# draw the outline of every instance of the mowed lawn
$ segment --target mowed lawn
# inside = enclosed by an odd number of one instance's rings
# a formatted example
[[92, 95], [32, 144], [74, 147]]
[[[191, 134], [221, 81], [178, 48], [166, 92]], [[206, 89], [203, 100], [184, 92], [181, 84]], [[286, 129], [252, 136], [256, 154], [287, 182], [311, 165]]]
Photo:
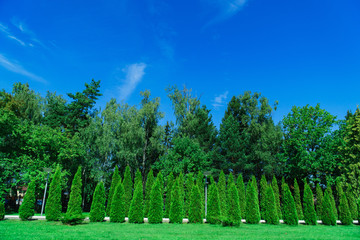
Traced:
[[19, 220], [6, 220], [0, 222], [0, 240], [11, 239], [360, 239], [360, 226], [356, 225], [350, 226], [325, 226], [321, 225], [315, 226], [309, 226], [301, 225], [294, 227], [284, 225], [272, 226], [264, 224], [254, 225], [243, 224], [239, 227], [223, 227], [218, 225], [200, 224], [161, 224], [157, 225], [145, 224], [131, 224], [127, 223], [119, 224], [107, 222], [101, 223], [87, 223], [75, 226], [70, 226], [64, 225], [58, 222], [49, 222], [37, 220], [23, 222]]

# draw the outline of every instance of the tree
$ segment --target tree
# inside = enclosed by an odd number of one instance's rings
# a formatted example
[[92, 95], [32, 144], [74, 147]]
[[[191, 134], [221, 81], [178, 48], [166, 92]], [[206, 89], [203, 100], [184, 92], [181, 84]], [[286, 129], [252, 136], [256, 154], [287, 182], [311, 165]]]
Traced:
[[299, 219], [303, 219], [304, 218], [303, 213], [301, 199], [299, 186], [295, 177], [294, 184], [294, 198], [296, 206], [297, 214]]
[[124, 202], [125, 212], [125, 216], [129, 216], [129, 208], [131, 203], [133, 188], [133, 184], [130, 171], [130, 167], [127, 165], [125, 170], [123, 183], [124, 189]]
[[200, 191], [197, 184], [193, 184], [193, 188], [192, 188], [190, 201], [189, 212], [189, 223], [203, 223], [201, 202], [201, 198]]
[[321, 219], [323, 224], [326, 225], [337, 225], [336, 220], [332, 206], [329, 194], [329, 191], [325, 191], [325, 194], [322, 203], [321, 214], [322, 212]]
[[280, 224], [279, 223], [279, 218], [277, 213], [277, 209], [276, 205], [275, 196], [271, 185], [267, 185], [266, 194], [265, 214], [264, 216], [266, 223], [276, 225]]
[[61, 185], [61, 173], [60, 166], [58, 165], [52, 180], [50, 184], [49, 192], [49, 196], [46, 203], [45, 207], [46, 219], [49, 221], [56, 221], [60, 220], [61, 216], [62, 207], [61, 198], [61, 190], [62, 192]]
[[259, 200], [258, 202], [258, 192], [257, 192], [255, 187], [256, 181], [251, 181], [249, 182], [248, 182], [246, 194], [246, 213], [245, 215], [246, 223], [253, 224], [258, 224], [260, 221]]
[[119, 181], [117, 186], [115, 189], [113, 197], [111, 204], [112, 204], [110, 214], [110, 222], [120, 222], [120, 223], [125, 221], [125, 204], [124, 200], [125, 198], [124, 193], [125, 191], [122, 183]]
[[35, 198], [35, 181], [31, 181], [29, 185], [23, 200], [22, 204], [20, 205], [19, 212], [19, 216], [21, 220], [27, 220], [31, 217], [34, 216]]
[[90, 221], [93, 222], [102, 222], [104, 219], [106, 214], [105, 207], [105, 191], [103, 182], [102, 181], [98, 183], [93, 196], [93, 199], [91, 207], [90, 216]]
[[342, 193], [342, 196], [340, 197], [339, 210], [339, 219], [343, 225], [351, 225], [353, 222], [351, 214], [349, 209], [348, 202], [347, 198], [346, 197], [345, 193]]
[[241, 221], [241, 212], [239, 202], [239, 197], [237, 189], [234, 183], [230, 183], [230, 186], [228, 186], [228, 191], [227, 208], [227, 212], [226, 221], [233, 226], [237, 226], [240, 225]]
[[317, 215], [320, 220], [323, 215], [322, 214], [322, 207], [323, 195], [323, 191], [318, 182], [316, 185], [316, 205]]
[[328, 197], [329, 195], [331, 205], [334, 213], [335, 219], [338, 219], [338, 214], [334, 198], [331, 186], [328, 181], [327, 186], [327, 187], [325, 191], [329, 192], [328, 193]]
[[143, 187], [141, 182], [138, 182], [135, 189], [133, 199], [132, 199], [129, 211], [129, 223], [144, 223], [144, 215], [143, 196]]
[[266, 193], [268, 186], [267, 181], [265, 175], [262, 175], [260, 182], [260, 207], [261, 219], [265, 219], [266, 209]]
[[285, 182], [284, 187], [283, 207], [284, 215], [283, 213], [284, 222], [285, 224], [292, 225], [298, 225], [298, 217], [297, 215], [295, 202], [292, 195], [290, 190], [287, 184]]
[[137, 169], [135, 174], [134, 185], [135, 186], [137, 186], [138, 183], [144, 184], [142, 182], [142, 177], [141, 173], [139, 169]]
[[150, 204], [151, 194], [152, 188], [154, 184], [154, 180], [153, 171], [151, 168], [147, 176], [147, 178], [145, 190], [145, 207], [144, 216], [147, 217], [148, 217], [148, 215]]
[[61, 222], [72, 225], [81, 223], [82, 222], [84, 218], [82, 214], [82, 210], [81, 205], [82, 202], [81, 191], [82, 186], [81, 173], [82, 168], [79, 166], [77, 171], [72, 182], [71, 190], [68, 205], [67, 211], [64, 218]]
[[205, 217], [205, 189], [204, 180], [204, 176], [203, 172], [199, 171], [196, 177], [196, 183], [198, 186], [200, 193], [201, 201], [201, 205], [202, 215], [204, 219]]
[[305, 224], [310, 225], [316, 225], [317, 223], [317, 218], [314, 206], [314, 203], [313, 194], [309, 185], [306, 181], [305, 183], [304, 190], [303, 201], [304, 213], [303, 211], [304, 216]]
[[163, 197], [160, 184], [161, 184], [161, 182], [160, 178], [157, 178], [155, 184], [153, 184], [151, 191], [151, 195], [149, 205], [150, 203], [148, 221], [150, 223], [162, 223], [163, 211]]
[[241, 211], [241, 214], [242, 218], [245, 218], [246, 203], [245, 188], [244, 182], [243, 179], [242, 174], [239, 174], [239, 175], [236, 182], [238, 188], [239, 200], [240, 207]]
[[108, 197], [106, 212], [106, 215], [109, 216], [110, 216], [111, 208], [112, 199], [116, 188], [117, 188], [119, 182], [121, 182], [121, 178], [118, 171], [118, 167], [116, 165], [115, 168], [112, 178], [112, 180], [111, 185]]
[[5, 215], [5, 209], [3, 201], [0, 201], [0, 221], [4, 219]]
[[337, 194], [336, 202], [337, 204], [335, 205], [339, 205], [340, 201], [340, 199], [343, 193], [344, 193], [343, 188], [343, 184], [340, 177], [339, 176], [336, 180], [336, 196]]
[[357, 203], [352, 190], [351, 186], [350, 185], [347, 189], [346, 194], [348, 200], [349, 208], [353, 221], [354, 220], [358, 219], [358, 208]]
[[226, 204], [227, 200], [226, 191], [226, 180], [224, 172], [221, 170], [218, 183], [217, 185], [218, 187], [220, 203], [221, 216], [224, 217], [226, 216], [227, 212], [227, 208]]
[[220, 206], [220, 202], [218, 189], [216, 184], [214, 181], [212, 175], [210, 178], [211, 185], [210, 183], [209, 191], [209, 195], [207, 207], [208, 207], [207, 211], [206, 220], [208, 222], [211, 224], [215, 224], [220, 223], [221, 215]]
[[189, 216], [189, 212], [191, 201], [192, 192], [194, 184], [194, 180], [193, 175], [194, 174], [190, 173], [186, 175], [187, 179], [185, 185], [185, 216]]
[[279, 187], [275, 176], [274, 174], [272, 181], [272, 183], [271, 183], [274, 194], [276, 204], [277, 212], [279, 219], [283, 218], [282, 217], [282, 214], [280, 202], [280, 198]]
[[165, 210], [165, 217], [169, 218], [169, 214], [171, 205], [171, 198], [172, 188], [174, 184], [174, 177], [172, 171], [168, 176], [167, 180], [166, 189], [166, 193]]
[[170, 223], [179, 223], [181, 224], [183, 220], [183, 205], [184, 203], [179, 184], [180, 180], [181, 179], [177, 178], [173, 187], [172, 191], [171, 202], [171, 206], [169, 216]]

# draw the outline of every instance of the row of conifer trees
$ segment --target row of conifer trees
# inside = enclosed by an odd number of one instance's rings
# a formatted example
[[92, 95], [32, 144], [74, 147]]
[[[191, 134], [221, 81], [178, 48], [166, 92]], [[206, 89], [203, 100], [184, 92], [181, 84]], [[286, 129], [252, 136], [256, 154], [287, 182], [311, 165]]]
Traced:
[[[207, 197], [207, 215], [205, 215], [204, 175], [200, 172], [195, 176], [191, 173], [186, 175], [186, 181], [182, 173], [175, 178], [172, 173], [167, 177], [166, 184], [160, 171], [154, 178], [152, 170], [148, 173], [144, 190], [143, 177], [138, 169], [133, 183], [131, 176], [130, 169], [127, 165], [123, 180], [116, 166], [112, 179], [111, 185], [106, 205], [105, 189], [103, 182], [99, 182], [94, 192], [90, 214], [90, 222], [102, 222], [107, 215], [111, 222], [124, 222], [127, 216], [130, 223], [144, 223], [144, 217], [148, 218], [148, 223], [162, 223], [164, 217], [169, 218], [170, 223], [182, 223], [184, 217], [188, 217], [189, 223], [202, 223], [204, 218], [210, 224], [239, 225], [243, 219], [250, 224], [258, 224], [262, 218], [269, 224], [279, 224], [279, 219], [283, 219], [285, 224], [297, 225], [300, 218], [308, 225], [316, 225], [319, 218], [325, 225], [336, 225], [336, 219], [340, 220], [342, 224], [347, 225], [352, 224], [359, 216], [359, 201], [356, 201], [350, 188], [345, 193], [340, 181], [336, 184], [336, 190], [339, 204], [336, 204], [331, 187], [327, 187], [324, 194], [319, 184], [316, 185], [316, 200], [309, 184], [305, 181], [302, 200], [297, 180], [294, 184], [294, 193], [293, 195], [288, 184], [282, 178], [280, 190], [275, 176], [269, 184], [264, 175], [260, 181], [260, 192], [254, 175], [248, 183], [246, 189], [241, 173], [235, 181], [231, 172], [226, 179], [225, 173], [221, 172], [217, 184], [211, 176]], [[82, 198], [81, 193], [82, 184], [80, 166], [73, 180], [66, 214], [62, 217], [61, 208], [61, 172], [58, 166], [50, 186], [49, 195], [45, 207], [46, 219], [50, 221], [60, 220], [68, 224], [76, 224], [82, 222], [84, 218], [81, 207]], [[34, 215], [35, 189], [34, 183], [31, 181], [19, 211], [20, 218], [25, 220]]]

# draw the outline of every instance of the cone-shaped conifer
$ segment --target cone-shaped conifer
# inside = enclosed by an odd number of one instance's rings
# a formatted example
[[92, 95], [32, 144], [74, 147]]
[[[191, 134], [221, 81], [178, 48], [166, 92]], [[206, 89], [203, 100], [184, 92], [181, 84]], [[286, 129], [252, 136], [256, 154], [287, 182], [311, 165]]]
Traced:
[[4, 219], [5, 215], [5, 211], [4, 202], [2, 201], [0, 201], [0, 221]]
[[49, 221], [56, 221], [60, 220], [61, 216], [62, 205], [61, 198], [61, 190], [62, 192], [61, 185], [61, 173], [60, 166], [57, 166], [55, 173], [52, 180], [50, 184], [49, 192], [49, 196], [46, 203], [45, 207], [46, 219]]
[[332, 189], [330, 184], [328, 184], [326, 190], [327, 192], [328, 190], [328, 193], [330, 200], [331, 205], [334, 213], [335, 219], [338, 219], [338, 212], [336, 207], [335, 200], [333, 194]]
[[165, 209], [165, 213], [164, 215], [167, 219], [169, 216], [169, 215], [171, 204], [171, 198], [172, 188], [174, 184], [175, 179], [174, 178], [172, 171], [168, 176], [167, 178], [166, 187], [166, 192]]
[[259, 207], [258, 194], [256, 191], [255, 185], [257, 183], [252, 180], [248, 182], [248, 183], [246, 191], [246, 211], [245, 215], [246, 223], [253, 224], [258, 224], [260, 221], [260, 214]]
[[143, 187], [142, 182], [138, 181], [134, 192], [133, 199], [132, 199], [129, 211], [129, 223], [144, 223], [144, 213], [143, 194]]
[[106, 215], [109, 216], [111, 211], [111, 204], [112, 200], [115, 190], [118, 185], [118, 184], [121, 180], [120, 174], [119, 173], [118, 168], [116, 165], [112, 178], [112, 180], [108, 197], [106, 212]]
[[321, 213], [322, 213], [321, 219], [323, 224], [326, 225], [336, 225], [336, 220], [333, 209], [331, 203], [330, 197], [329, 195], [329, 191], [325, 191], [324, 197], [322, 201]]
[[220, 203], [220, 208], [222, 217], [226, 217], [227, 212], [227, 208], [226, 204], [227, 200], [226, 191], [226, 180], [224, 172], [221, 170], [219, 177], [218, 185], [217, 183], [218, 188]]
[[64, 218], [62, 220], [63, 223], [70, 224], [72, 225], [81, 223], [84, 219], [84, 217], [82, 214], [82, 210], [81, 206], [82, 202], [81, 190], [82, 188], [81, 169], [80, 165], [73, 179], [71, 189], [70, 196], [68, 204], [67, 211]]
[[346, 196], [347, 198], [352, 219], [354, 220], [358, 219], [358, 209], [357, 202], [355, 198], [351, 187], [348, 187], [347, 191], [346, 192]]
[[20, 206], [19, 211], [19, 216], [21, 220], [27, 220], [31, 217], [34, 216], [35, 198], [35, 182], [33, 181], [32, 180], [28, 186], [27, 190], [22, 203]]
[[318, 182], [316, 185], [316, 207], [317, 215], [318, 219], [321, 219], [322, 217], [322, 207], [323, 195], [323, 191]]
[[336, 201], [335, 201], [337, 206], [339, 206], [340, 202], [340, 197], [341, 199], [343, 192], [344, 194], [343, 188], [343, 184], [340, 177], [339, 176], [336, 180]]
[[257, 181], [255, 176], [253, 175], [252, 174], [251, 180], [254, 184], [255, 189], [258, 195], [259, 195], [259, 193]]
[[235, 182], [234, 177], [232, 172], [230, 172], [228, 176], [227, 182], [227, 186], [231, 187], [229, 186], [232, 186], [230, 185], [234, 183], [235, 185]]
[[272, 181], [272, 183], [271, 183], [274, 194], [276, 206], [279, 219], [282, 219], [282, 214], [280, 202], [280, 198], [279, 187], [275, 176], [274, 174]]
[[123, 182], [124, 192], [124, 200], [125, 216], [129, 216], [129, 208], [131, 203], [133, 191], [133, 184], [131, 176], [130, 168], [128, 165], [125, 170]]
[[271, 185], [268, 185], [266, 191], [266, 195], [265, 214], [265, 219], [266, 223], [276, 225], [280, 224], [279, 223], [279, 218], [277, 213], [277, 209], [276, 205], [275, 196]]
[[353, 221], [352, 218], [349, 208], [348, 203], [348, 201], [346, 197], [346, 195], [343, 191], [341, 198], [340, 196], [339, 209], [339, 219], [343, 225], [351, 225]]
[[193, 184], [193, 187], [191, 195], [189, 211], [189, 223], [203, 223], [202, 212], [201, 202], [201, 198], [200, 191], [197, 184]]
[[144, 216], [147, 217], [148, 217], [149, 208], [150, 204], [151, 194], [152, 188], [154, 184], [154, 180], [155, 180], [153, 175], [153, 171], [151, 168], [147, 176], [145, 191], [145, 207]]
[[198, 186], [200, 192], [201, 200], [202, 217], [205, 218], [205, 191], [204, 178], [204, 174], [200, 171], [199, 171], [196, 177], [196, 183]]
[[243, 181], [243, 177], [242, 174], [239, 174], [236, 184], [238, 189], [239, 198], [239, 202], [241, 211], [241, 214], [242, 218], [245, 218], [245, 213], [246, 207], [245, 209], [246, 203], [245, 186]]
[[110, 214], [110, 222], [119, 222], [121, 223], [125, 221], [125, 208], [124, 203], [125, 205], [124, 198], [125, 200], [124, 191], [125, 193], [123, 185], [119, 180], [118, 185], [115, 189], [113, 196], [113, 198], [111, 204], [112, 204]]
[[314, 203], [313, 194], [309, 185], [308, 185], [306, 181], [304, 186], [303, 205], [303, 212], [304, 216], [305, 224], [310, 225], [316, 225], [317, 223], [317, 218], [314, 206]]
[[189, 216], [190, 203], [191, 203], [192, 190], [194, 185], [194, 180], [193, 175], [194, 174], [190, 173], [186, 175], [185, 192], [185, 204], [184, 208], [185, 212], [185, 216]]
[[170, 211], [169, 216], [170, 223], [182, 223], [183, 219], [183, 208], [184, 201], [182, 196], [181, 195], [180, 187], [179, 184], [180, 178], [177, 178], [174, 185], [172, 190], [171, 203]]
[[263, 174], [260, 181], [260, 209], [261, 219], [265, 219], [266, 209], [266, 193], [268, 186], [266, 178], [264, 174]]
[[226, 219], [227, 223], [227, 224], [231, 224], [232, 226], [236, 226], [240, 225], [241, 221], [241, 212], [239, 202], [239, 198], [237, 189], [234, 183], [235, 182], [230, 182], [230, 185], [228, 185], [228, 199], [227, 206], [228, 210]]
[[206, 221], [211, 224], [216, 224], [220, 223], [221, 219], [220, 203], [218, 190], [217, 186], [212, 177], [210, 177], [210, 182], [213, 182], [210, 184], [208, 196], [207, 210]]
[[162, 223], [163, 211], [163, 195], [161, 191], [161, 179], [159, 178], [158, 177], [153, 185], [151, 192], [150, 200], [150, 204], [148, 216], [148, 222], [151, 223]]
[[96, 187], [93, 195], [93, 199], [90, 212], [90, 217], [89, 217], [91, 222], [101, 222], [104, 220], [106, 212], [105, 211], [105, 191], [103, 182], [102, 181], [98, 183]]
[[134, 185], [134, 186], [138, 186], [137, 185], [140, 181], [141, 185], [143, 181], [142, 180], [142, 175], [139, 169], [137, 169], [135, 174]]
[[304, 217], [303, 214], [301, 199], [300, 193], [300, 189], [297, 181], [295, 177], [294, 184], [294, 199], [296, 206], [297, 214], [299, 219], [302, 220], [303, 220]]
[[283, 204], [283, 208], [284, 212], [283, 213], [284, 223], [290, 225], [298, 225], [298, 219], [295, 202], [292, 195], [290, 190], [287, 184], [285, 183], [283, 186], [284, 191]]

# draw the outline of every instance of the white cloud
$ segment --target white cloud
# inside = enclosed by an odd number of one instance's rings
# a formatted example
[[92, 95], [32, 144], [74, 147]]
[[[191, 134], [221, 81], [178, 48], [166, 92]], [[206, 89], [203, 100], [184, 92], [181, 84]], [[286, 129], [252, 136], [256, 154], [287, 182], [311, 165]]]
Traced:
[[0, 54], [0, 66], [1, 66], [10, 71], [27, 77], [38, 82], [42, 83], [47, 84], [47, 81], [41, 77], [38, 76], [28, 71], [23, 67], [19, 64], [14, 61], [12, 61], [5, 57], [4, 55]]
[[0, 32], [1, 32], [5, 35], [10, 39], [14, 40], [20, 44], [20, 45], [24, 46], [26, 45], [24, 41], [21, 40], [11, 33], [8, 27], [1, 23], [0, 24]]
[[126, 76], [124, 80], [123, 79], [124, 84], [120, 87], [119, 88], [120, 99], [122, 100], [126, 100], [132, 93], [135, 89], [136, 87], [141, 81], [145, 73], [145, 69], [147, 65], [144, 63], [135, 63], [135, 64], [128, 65], [128, 66], [121, 70], [126, 73]]
[[224, 106], [225, 102], [225, 101], [227, 98], [229, 92], [228, 91], [224, 92], [224, 93], [217, 96], [216, 95], [213, 101], [213, 104], [212, 104], [214, 108], [218, 108]]

